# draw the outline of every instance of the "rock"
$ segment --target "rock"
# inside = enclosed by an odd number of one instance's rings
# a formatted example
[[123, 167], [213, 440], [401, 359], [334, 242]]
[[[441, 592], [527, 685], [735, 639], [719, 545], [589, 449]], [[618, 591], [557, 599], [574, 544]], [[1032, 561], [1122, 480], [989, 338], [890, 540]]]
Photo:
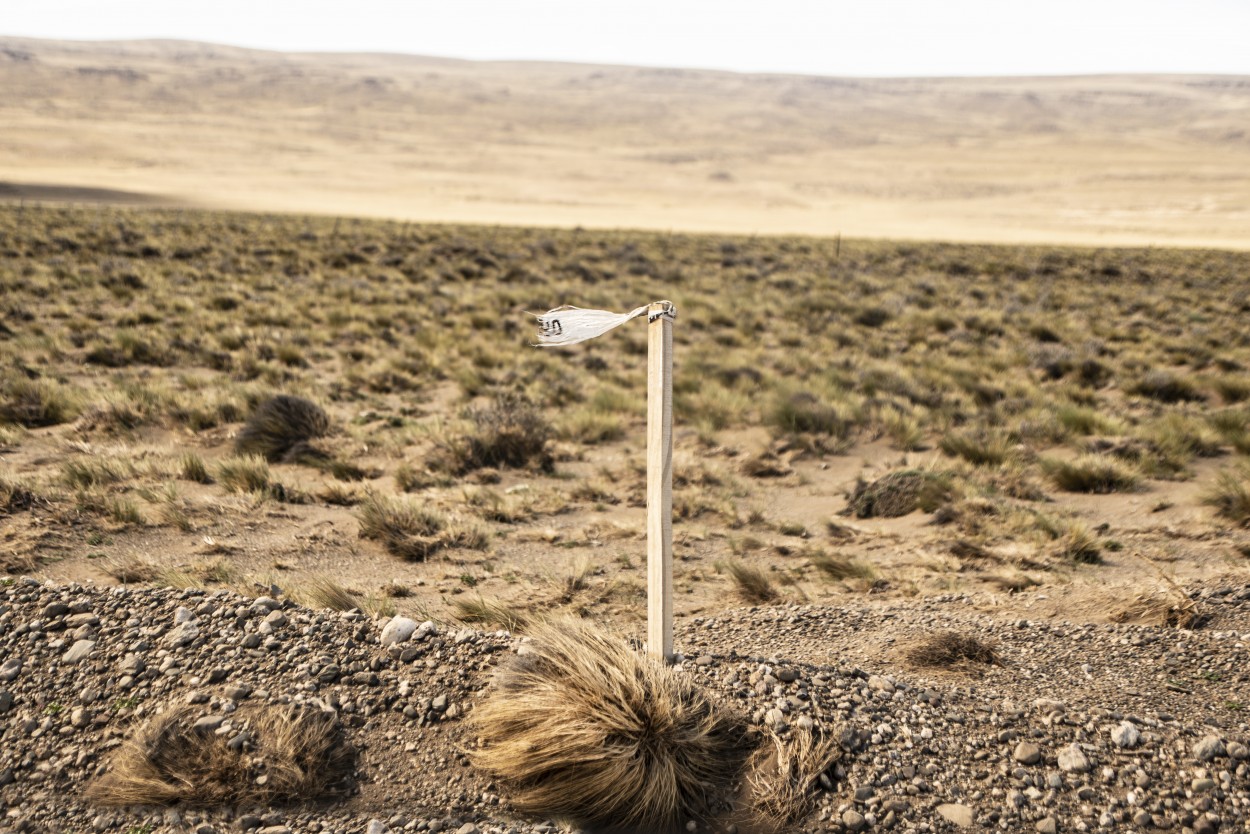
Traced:
[[417, 628], [414, 637], [415, 640], [423, 640], [430, 636], [434, 636], [438, 634], [438, 629], [435, 623], [431, 621], [423, 621]]
[[863, 815], [853, 810], [848, 810], [843, 813], [841, 817], [843, 825], [850, 831], [855, 832], [861, 831], [868, 826]]
[[1199, 818], [1194, 822], [1193, 829], [1193, 834], [1218, 834], [1218, 825], [1208, 817], [1204, 816]]
[[1214, 779], [1206, 778], [1199, 778], [1191, 781], [1191, 790], [1195, 793], [1204, 793], [1213, 789], [1215, 785]]
[[213, 733], [224, 723], [226, 717], [223, 715], [209, 715], [201, 718], [194, 722], [193, 729], [198, 732], [206, 734]]
[[273, 610], [264, 618], [264, 622], [276, 629], [287, 625], [288, 619], [282, 611], [278, 610]]
[[772, 708], [765, 713], [764, 720], [765, 724], [779, 732], [787, 728], [788, 724], [782, 711], [776, 708]]
[[179, 606], [174, 613], [174, 624], [177, 625], [193, 621], [196, 617], [188, 608]]
[[387, 834], [388, 829], [385, 823], [376, 819], [374, 819], [369, 821], [366, 831], [366, 834]]
[[134, 677], [143, 672], [146, 667], [144, 660], [136, 654], [127, 654], [117, 668], [124, 675], [128, 675]]
[[253, 690], [251, 686], [246, 684], [236, 684], [225, 688], [224, 693], [226, 698], [237, 701], [249, 698]]
[[80, 729], [87, 726], [91, 721], [93, 717], [90, 711], [82, 707], [77, 707], [71, 711], [70, 721], [72, 726]]
[[939, 805], [936, 810], [940, 816], [957, 826], [970, 829], [974, 824], [974, 816], [972, 807], [962, 804], [949, 803]]
[[1028, 765], [1034, 765], [1041, 761], [1041, 751], [1038, 745], [1028, 742], [1020, 742], [1013, 751], [1013, 758], [1018, 762]]
[[798, 672], [792, 669], [783, 669], [777, 672], [777, 677], [781, 682], [788, 683], [796, 681], [799, 677]]
[[75, 664], [87, 658], [95, 650], [96, 642], [91, 640], [77, 640], [71, 647], [61, 658], [62, 662], [70, 664]]
[[0, 690], [0, 714], [4, 714], [11, 708], [13, 701], [11, 693], [6, 690]]
[[176, 648], [186, 646], [192, 643], [199, 635], [199, 627], [192, 621], [186, 621], [177, 625], [167, 633], [164, 639], [166, 643]]
[[1035, 824], [1035, 830], [1041, 834], [1056, 834], [1058, 829], [1057, 820], [1052, 816], [1047, 816]]
[[1074, 743], [1062, 749], [1058, 755], [1058, 765], [1061, 771], [1068, 773], [1087, 773], [1090, 769], [1090, 762], [1078, 744]]
[[0, 682], [12, 682], [19, 676], [22, 670], [23, 664], [22, 659], [15, 657], [10, 657], [0, 664]]
[[1140, 828], [1149, 828], [1154, 826], [1154, 821], [1153, 816], [1147, 811], [1142, 809], [1137, 811], [1133, 815], [1133, 823]]
[[383, 646], [387, 646], [408, 641], [418, 629], [418, 625], [414, 620], [404, 617], [396, 616], [391, 619], [382, 630], [380, 641]]
[[70, 612], [70, 608], [67, 604], [58, 601], [54, 601], [43, 608], [41, 613], [43, 618], [48, 619], [64, 616]]
[[1226, 755], [1226, 749], [1222, 739], [1217, 736], [1211, 735], [1207, 735], [1196, 744], [1191, 751], [1195, 760], [1201, 762], [1206, 762], [1222, 756]]
[[873, 690], [892, 694], [895, 690], [895, 685], [886, 678], [877, 675], [873, 675], [868, 678], [867, 683], [868, 687]]
[[1112, 729], [1110, 735], [1114, 744], [1121, 748], [1128, 749], [1136, 747], [1140, 741], [1141, 735], [1135, 724], [1128, 721], [1123, 721]]
[[1250, 747], [1239, 742], [1231, 741], [1226, 746], [1228, 756], [1235, 760], [1244, 760], [1250, 757]]
[[466, 823], [456, 830], [456, 834], [480, 834], [480, 829], [475, 825], [471, 823]]

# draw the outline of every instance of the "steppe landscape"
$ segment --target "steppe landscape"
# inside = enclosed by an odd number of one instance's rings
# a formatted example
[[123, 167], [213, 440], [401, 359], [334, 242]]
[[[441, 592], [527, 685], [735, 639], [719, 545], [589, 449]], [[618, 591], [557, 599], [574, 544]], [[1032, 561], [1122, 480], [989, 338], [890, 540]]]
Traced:
[[[870, 81], [552, 65], [495, 65], [393, 56], [293, 56], [183, 43], [73, 44], [1, 39], [0, 52], [0, 342], [0, 832], [553, 832], [567, 829], [730, 832], [1171, 831], [1205, 834], [1250, 830], [1250, 256], [1250, 79], [1163, 77]], [[645, 324], [562, 351], [535, 349], [535, 314], [564, 303], [622, 311], [661, 297], [676, 302], [674, 527], [678, 659], [663, 670], [630, 650], [645, 615]], [[675, 796], [647, 794], [670, 768], [689, 777]]]

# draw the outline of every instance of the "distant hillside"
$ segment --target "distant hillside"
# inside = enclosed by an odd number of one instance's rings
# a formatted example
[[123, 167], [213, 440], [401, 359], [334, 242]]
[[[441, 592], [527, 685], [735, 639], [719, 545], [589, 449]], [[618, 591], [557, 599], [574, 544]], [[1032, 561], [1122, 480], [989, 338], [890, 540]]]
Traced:
[[537, 63], [484, 63], [394, 55], [286, 54], [174, 41], [76, 43], [0, 37], [0, 197], [95, 199], [101, 189], [200, 205], [453, 221], [964, 239], [1250, 246], [1250, 77], [1160, 76], [872, 80]]

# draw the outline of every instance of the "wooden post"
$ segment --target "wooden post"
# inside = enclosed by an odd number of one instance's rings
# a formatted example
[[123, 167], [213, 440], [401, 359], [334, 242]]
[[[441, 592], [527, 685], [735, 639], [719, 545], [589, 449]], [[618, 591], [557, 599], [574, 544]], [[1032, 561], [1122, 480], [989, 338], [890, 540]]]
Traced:
[[647, 456], [648, 654], [665, 662], [673, 656], [672, 541], [672, 404], [673, 350], [671, 304], [659, 302], [649, 306]]

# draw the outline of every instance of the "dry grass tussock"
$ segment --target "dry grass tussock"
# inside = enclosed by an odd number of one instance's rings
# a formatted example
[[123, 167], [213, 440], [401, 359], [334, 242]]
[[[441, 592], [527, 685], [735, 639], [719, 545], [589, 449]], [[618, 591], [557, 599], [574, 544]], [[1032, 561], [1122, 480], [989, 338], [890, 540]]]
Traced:
[[906, 651], [907, 659], [918, 666], [933, 667], [956, 667], [969, 663], [994, 664], [999, 661], [997, 653], [992, 645], [972, 635], [949, 631], [932, 634], [918, 641]]
[[[303, 707], [244, 706], [227, 718], [237, 731], [223, 734], [194, 726], [201, 713], [190, 707], [173, 708], [151, 720], [124, 742], [112, 759], [110, 769], [88, 787], [87, 797], [96, 804], [117, 806], [185, 803], [196, 807], [229, 804], [269, 804], [344, 795], [350, 790], [356, 752], [345, 739], [338, 721], [331, 715]], [[242, 734], [243, 742], [231, 745]]]
[[671, 832], [691, 819], [706, 819], [720, 812], [754, 742], [745, 720], [720, 707], [680, 674], [634, 651], [625, 641], [581, 620], [556, 620], [532, 628], [533, 641], [499, 673], [494, 690], [472, 715], [482, 745], [472, 755], [475, 763], [507, 786], [509, 800], [522, 812], [566, 820], [581, 827], [610, 831]]
[[271, 462], [309, 459], [320, 460], [326, 456], [309, 445], [309, 441], [325, 435], [331, 424], [326, 413], [321, 407], [306, 399], [288, 395], [277, 395], [259, 403], [236, 438], [235, 449], [238, 455], [259, 455]]
[[861, 481], [855, 487], [844, 513], [859, 518], [883, 517], [887, 518], [904, 516], [919, 509], [930, 513], [953, 497], [953, 488], [949, 477], [939, 473], [913, 469], [892, 472], [870, 483]]
[[833, 787], [829, 771], [842, 753], [835, 739], [809, 731], [797, 731], [785, 739], [774, 734], [770, 735], [771, 743], [763, 743], [752, 757], [750, 782], [751, 790], [750, 811], [759, 827], [767, 831], [786, 832], [814, 812], [818, 790]]

